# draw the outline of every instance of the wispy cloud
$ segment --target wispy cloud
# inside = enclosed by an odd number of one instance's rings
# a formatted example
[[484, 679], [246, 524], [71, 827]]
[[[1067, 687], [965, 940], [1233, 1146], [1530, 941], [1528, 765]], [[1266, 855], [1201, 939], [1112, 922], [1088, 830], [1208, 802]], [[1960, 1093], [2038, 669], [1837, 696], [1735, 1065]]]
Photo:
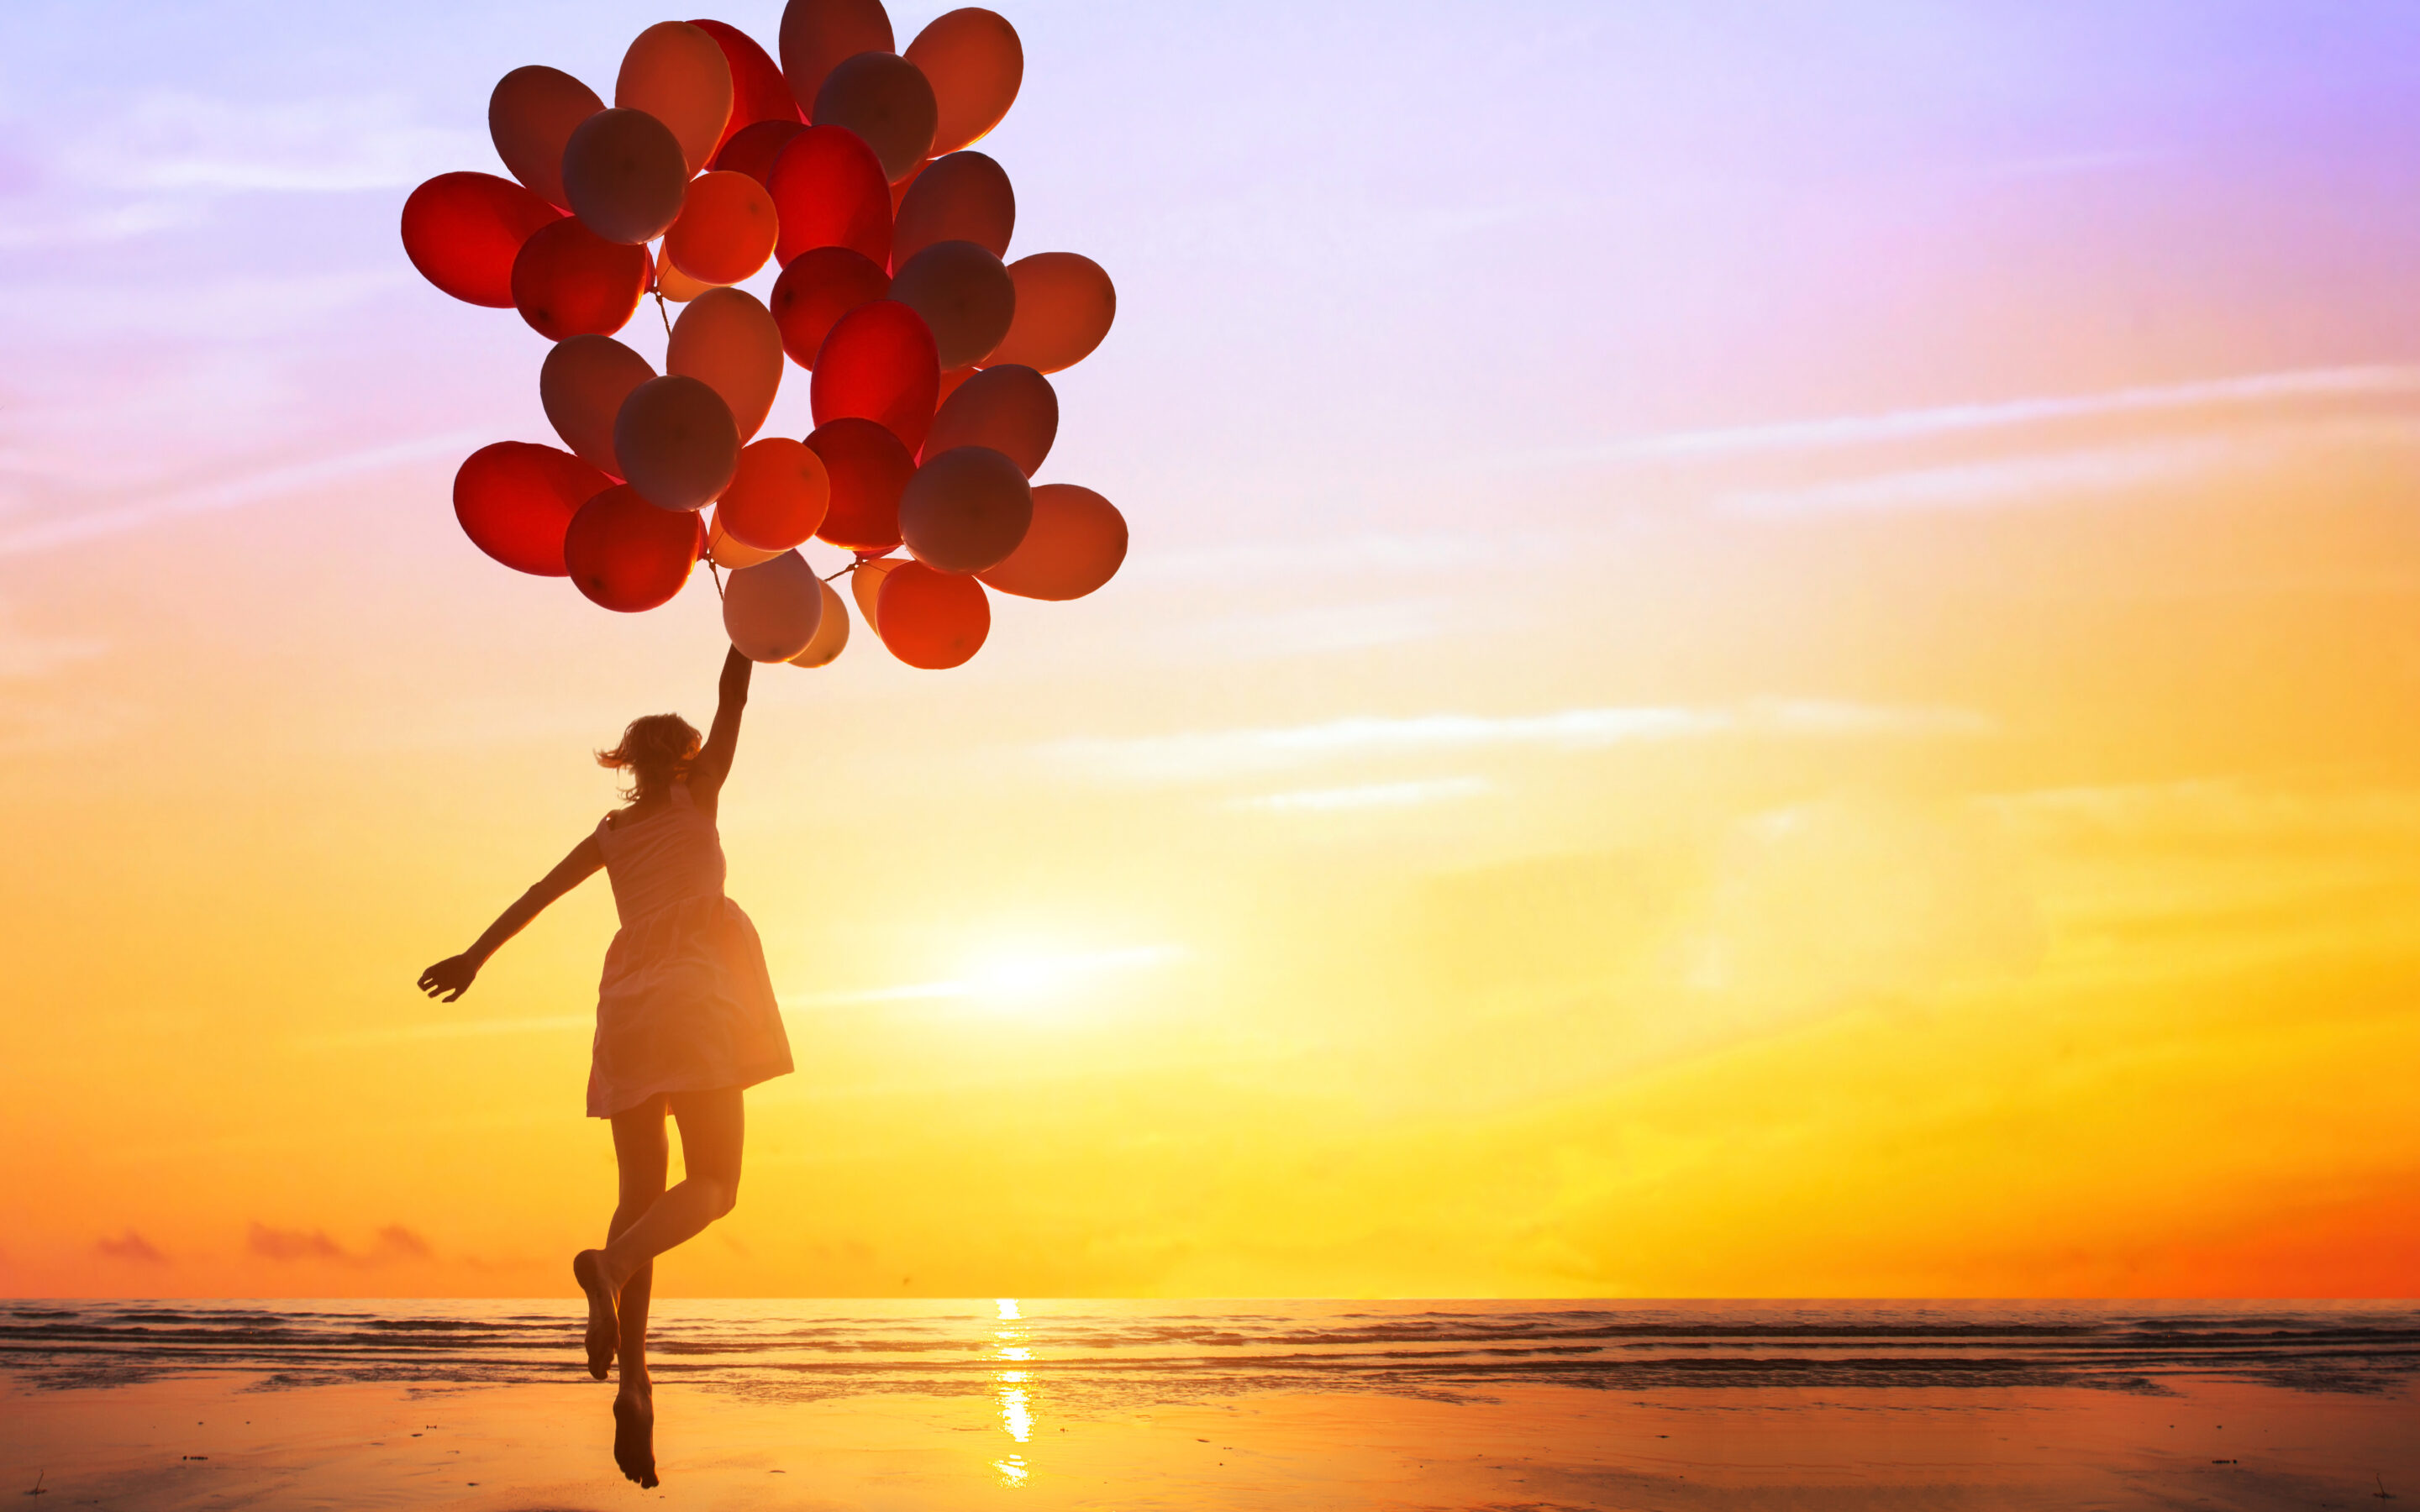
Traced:
[[96, 1253], [106, 1258], [153, 1266], [163, 1266], [170, 1263], [167, 1256], [130, 1227], [117, 1237], [104, 1237], [96, 1242], [94, 1248]]
[[1137, 780], [1181, 781], [1281, 769], [1348, 757], [1520, 747], [1570, 750], [1605, 748], [1625, 744], [1734, 734], [1795, 736], [1967, 735], [1989, 733], [1995, 726], [1986, 716], [1958, 709], [1878, 706], [1837, 702], [1775, 700], [1726, 707], [1655, 705], [1574, 709], [1531, 716], [1435, 715], [1404, 717], [1357, 717], [1289, 727], [1198, 732], [1116, 739], [1092, 738], [1054, 742], [1038, 748], [1048, 763]]
[[1914, 409], [1879, 413], [1664, 433], [1533, 454], [1522, 459], [1539, 465], [1722, 457], [1892, 444], [1988, 433], [2067, 421], [2167, 416], [2211, 409], [2238, 410], [2289, 402], [2420, 399], [2420, 366], [2373, 365], [2288, 371], [2088, 393]]
[[117, 190], [199, 193], [326, 193], [407, 186], [448, 168], [488, 168], [493, 159], [482, 133], [427, 126], [410, 119], [408, 101], [396, 95], [339, 96], [286, 101], [237, 100], [167, 90], [143, 96], [116, 118], [91, 124], [62, 154], [66, 175], [77, 181]]
[[2381, 443], [2408, 446], [2420, 440], [2420, 420], [2347, 419], [2262, 427], [2075, 450], [2005, 455], [1942, 467], [1902, 469], [1794, 487], [1741, 490], [1719, 496], [1714, 507], [1727, 513], [1770, 517], [1809, 515], [2002, 507], [2014, 504], [2056, 502], [2140, 490], [2168, 482], [2265, 464], [2320, 446]]
[[457, 455], [478, 444], [480, 432], [458, 431], [295, 464], [275, 467], [211, 484], [194, 486], [27, 526], [0, 536], [0, 556], [19, 555], [69, 546], [141, 528], [164, 518], [230, 508], [346, 482], [399, 467]]
[[1496, 784], [1482, 778], [1464, 777], [1428, 780], [1360, 785], [1279, 793], [1232, 799], [1229, 808], [1283, 813], [1316, 812], [1415, 807], [1443, 801], [1485, 795], [1496, 791]]
[[399, 1261], [432, 1259], [433, 1250], [420, 1235], [398, 1224], [380, 1228], [371, 1248], [364, 1252], [350, 1251], [331, 1238], [324, 1229], [279, 1229], [254, 1221], [249, 1227], [246, 1248], [254, 1257], [282, 1262], [321, 1260], [357, 1268], [369, 1268]]

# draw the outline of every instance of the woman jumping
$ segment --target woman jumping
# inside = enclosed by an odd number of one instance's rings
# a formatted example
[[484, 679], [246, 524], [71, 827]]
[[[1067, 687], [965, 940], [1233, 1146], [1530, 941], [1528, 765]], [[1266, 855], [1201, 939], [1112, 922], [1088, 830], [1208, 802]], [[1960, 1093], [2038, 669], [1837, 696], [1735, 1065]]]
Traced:
[[[742, 909], [723, 895], [725, 863], [715, 822], [719, 794], [733, 760], [752, 664], [735, 649], [725, 661], [712, 730], [702, 745], [695, 728], [671, 713], [639, 717], [598, 762], [632, 775], [630, 796], [462, 953], [430, 966], [418, 980], [421, 990], [448, 1003], [463, 995], [489, 957], [548, 906], [601, 868], [609, 873], [621, 926], [608, 949], [600, 983], [586, 1112], [612, 1121], [620, 1193], [603, 1248], [579, 1251], [571, 1267], [589, 1302], [585, 1346], [591, 1376], [603, 1381], [618, 1351], [621, 1366], [614, 1406], [616, 1462], [630, 1480], [654, 1488], [651, 1389], [644, 1350], [653, 1257], [690, 1239], [735, 1206], [741, 1169], [744, 1088], [793, 1071], [791, 1055], [757, 935]], [[667, 1190], [666, 1112], [678, 1121], [687, 1179]]]

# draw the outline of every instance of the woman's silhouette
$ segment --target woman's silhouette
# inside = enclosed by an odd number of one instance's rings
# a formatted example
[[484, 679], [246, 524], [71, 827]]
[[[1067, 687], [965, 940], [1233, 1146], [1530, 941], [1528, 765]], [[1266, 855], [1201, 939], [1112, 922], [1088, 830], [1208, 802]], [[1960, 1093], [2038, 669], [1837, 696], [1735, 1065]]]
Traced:
[[[724, 861], [715, 823], [719, 795], [734, 755], [752, 664], [735, 650], [724, 662], [717, 713], [706, 741], [676, 714], [642, 717], [598, 762], [632, 774], [630, 802], [613, 813], [495, 921], [469, 950], [427, 968], [418, 985], [447, 1003], [458, 999], [492, 953], [555, 901], [601, 868], [608, 872], [621, 925], [607, 952], [599, 992], [586, 1112], [611, 1120], [619, 1171], [619, 1196], [604, 1248], [580, 1251], [572, 1269], [588, 1300], [587, 1364], [601, 1381], [619, 1351], [615, 1458], [627, 1476], [645, 1487], [658, 1485], [652, 1452], [653, 1409], [644, 1349], [653, 1257], [685, 1242], [734, 1208], [742, 1165], [743, 1088], [794, 1069], [757, 935], [742, 910], [723, 895]], [[679, 1124], [687, 1179], [667, 1190], [666, 1112]]]

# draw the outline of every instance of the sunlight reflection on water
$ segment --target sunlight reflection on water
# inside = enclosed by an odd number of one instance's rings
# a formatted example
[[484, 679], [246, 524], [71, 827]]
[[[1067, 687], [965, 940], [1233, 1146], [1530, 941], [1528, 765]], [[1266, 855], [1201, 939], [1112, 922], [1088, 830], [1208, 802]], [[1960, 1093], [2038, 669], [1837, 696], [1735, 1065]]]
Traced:
[[[1029, 1372], [1019, 1367], [996, 1371], [994, 1376], [996, 1398], [1002, 1427], [1016, 1443], [1022, 1445], [1031, 1442], [1034, 1427], [1032, 1396], [1028, 1385]], [[997, 1304], [1001, 1325], [994, 1329], [995, 1353], [999, 1360], [1022, 1365], [1033, 1358], [1015, 1299], [999, 1299]], [[992, 1463], [1004, 1487], [1022, 1487], [1028, 1483], [1031, 1471], [1022, 1455], [1013, 1453]]]

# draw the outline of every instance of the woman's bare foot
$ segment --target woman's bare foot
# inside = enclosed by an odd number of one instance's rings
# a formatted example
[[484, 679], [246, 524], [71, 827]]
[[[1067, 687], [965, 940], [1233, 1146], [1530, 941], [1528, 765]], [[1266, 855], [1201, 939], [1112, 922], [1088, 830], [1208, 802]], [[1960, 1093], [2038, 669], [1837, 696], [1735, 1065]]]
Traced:
[[613, 1409], [615, 1421], [614, 1459], [626, 1477], [647, 1489], [659, 1485], [653, 1451], [653, 1413], [651, 1391], [645, 1383], [626, 1383], [617, 1395]]
[[615, 1294], [618, 1288], [605, 1274], [602, 1251], [593, 1249], [578, 1252], [572, 1263], [573, 1273], [587, 1298], [589, 1314], [584, 1341], [589, 1370], [594, 1380], [606, 1381], [613, 1358], [619, 1331], [615, 1311]]

